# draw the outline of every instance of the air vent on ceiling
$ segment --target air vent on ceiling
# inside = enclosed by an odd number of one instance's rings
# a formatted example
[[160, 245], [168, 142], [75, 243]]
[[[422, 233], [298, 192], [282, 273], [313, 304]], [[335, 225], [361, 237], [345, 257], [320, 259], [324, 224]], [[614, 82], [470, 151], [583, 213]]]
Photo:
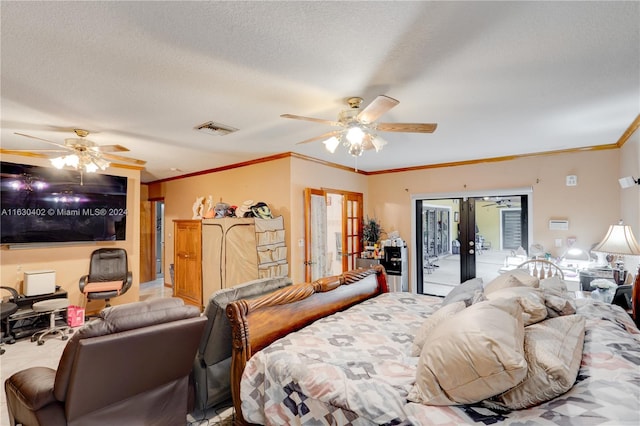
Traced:
[[211, 121], [210, 121], [197, 126], [193, 129], [200, 131], [212, 134], [218, 136], [223, 136], [237, 131], [239, 129], [229, 126], [225, 125]]

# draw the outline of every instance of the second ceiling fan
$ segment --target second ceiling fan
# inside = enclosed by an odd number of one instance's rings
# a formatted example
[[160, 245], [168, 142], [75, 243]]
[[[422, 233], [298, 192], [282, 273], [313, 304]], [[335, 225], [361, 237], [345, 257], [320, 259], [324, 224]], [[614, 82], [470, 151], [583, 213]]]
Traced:
[[361, 106], [363, 99], [359, 97], [353, 97], [346, 99], [349, 108], [339, 113], [337, 121], [328, 120], [283, 113], [280, 117], [327, 124], [339, 128], [330, 132], [299, 142], [301, 144], [322, 140], [328, 150], [333, 153], [337, 147], [341, 143], [347, 147], [349, 154], [355, 157], [362, 155], [364, 150], [373, 149], [379, 151], [387, 142], [377, 134], [382, 132], [433, 133], [438, 125], [434, 123], [377, 123], [376, 120], [399, 103], [396, 99], [383, 95], [379, 95], [362, 110]]
[[120, 145], [99, 145], [87, 138], [89, 131], [77, 128], [73, 130], [77, 137], [73, 138], [67, 138], [61, 143], [23, 133], [14, 133], [17, 135], [41, 141], [56, 147], [56, 149], [7, 150], [4, 152], [11, 153], [40, 153], [51, 157], [51, 162], [55, 167], [60, 169], [67, 166], [90, 173], [99, 170], [104, 170], [112, 163], [121, 164], [125, 164], [129, 163], [138, 166], [146, 165], [146, 161], [114, 154], [114, 152], [122, 152], [130, 150]]

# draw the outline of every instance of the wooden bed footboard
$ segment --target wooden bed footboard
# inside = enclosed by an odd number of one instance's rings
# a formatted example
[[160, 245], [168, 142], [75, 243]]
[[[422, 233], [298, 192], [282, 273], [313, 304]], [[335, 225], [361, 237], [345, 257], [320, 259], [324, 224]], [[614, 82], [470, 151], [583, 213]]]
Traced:
[[389, 291], [384, 268], [379, 264], [372, 268], [349, 271], [337, 276], [322, 278], [311, 283], [305, 283], [289, 286], [255, 299], [233, 301], [225, 309], [232, 328], [232, 346], [231, 388], [237, 424], [246, 424], [241, 412], [240, 383], [245, 366], [254, 353], [264, 348], [274, 341], [315, 321], [368, 299]]

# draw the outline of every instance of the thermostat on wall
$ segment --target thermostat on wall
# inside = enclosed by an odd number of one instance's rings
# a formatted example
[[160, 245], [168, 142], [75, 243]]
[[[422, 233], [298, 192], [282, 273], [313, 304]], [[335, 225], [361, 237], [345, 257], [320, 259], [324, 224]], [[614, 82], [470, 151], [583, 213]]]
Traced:
[[561, 220], [557, 219], [555, 220], [549, 220], [549, 229], [552, 230], [568, 230], [569, 228], [569, 221], [567, 220]]

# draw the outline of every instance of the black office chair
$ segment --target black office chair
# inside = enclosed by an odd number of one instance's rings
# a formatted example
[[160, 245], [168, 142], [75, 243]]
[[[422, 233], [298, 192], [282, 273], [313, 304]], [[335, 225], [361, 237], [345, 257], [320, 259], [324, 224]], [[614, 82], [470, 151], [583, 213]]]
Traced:
[[[0, 333], [0, 346], [3, 346], [5, 342], [13, 343], [14, 339], [9, 333], [8, 321], [7, 318], [18, 310], [18, 305], [10, 301], [6, 302], [2, 301], [0, 303], [0, 321], [2, 325]], [[17, 300], [18, 296], [18, 292], [14, 289], [10, 287], [6, 287], [2, 286], [0, 288], [9, 291], [12, 295], [10, 300]], [[5, 353], [5, 349], [0, 347], [0, 355]]]
[[88, 301], [100, 299], [105, 300], [107, 307], [111, 306], [110, 301], [111, 298], [124, 294], [132, 285], [132, 273], [128, 268], [128, 260], [126, 250], [118, 248], [103, 248], [95, 250], [92, 254], [91, 258], [89, 274], [80, 278], [79, 283], [80, 290], [86, 297]]

